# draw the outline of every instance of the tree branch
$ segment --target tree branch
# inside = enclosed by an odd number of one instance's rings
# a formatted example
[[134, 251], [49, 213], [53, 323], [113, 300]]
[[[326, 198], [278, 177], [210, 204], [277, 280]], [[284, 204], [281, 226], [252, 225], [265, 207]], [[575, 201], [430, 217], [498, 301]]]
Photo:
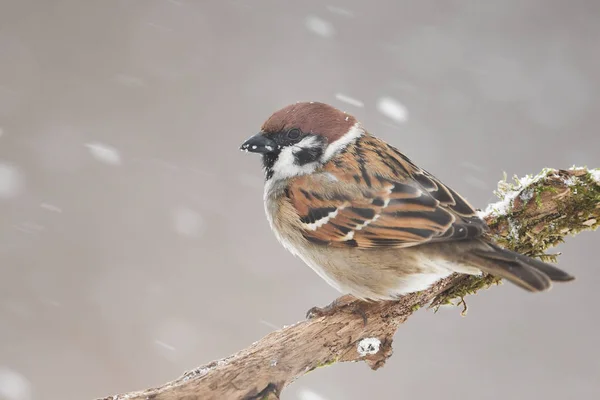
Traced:
[[[483, 277], [452, 275], [425, 291], [405, 296], [400, 301], [362, 303], [349, 296], [343, 296], [336, 300], [325, 315], [302, 321], [269, 334], [249, 347], [227, 358], [209, 363], [157, 388], [107, 397], [102, 400], [135, 399], [169, 400], [180, 399], [278, 399], [283, 389], [297, 378], [319, 367], [346, 361], [364, 361], [373, 369], [379, 369], [392, 354], [392, 340], [398, 326], [420, 307], [427, 306], [436, 308], [459, 298], [466, 312], [465, 296], [499, 282], [497, 278], [488, 275]], [[513, 184], [501, 181], [497, 193], [502, 200], [489, 206], [481, 214], [490, 227], [493, 238], [506, 247], [519, 252], [553, 261], [557, 256], [545, 254], [545, 250], [561, 242], [568, 235], [574, 235], [584, 230], [595, 230], [600, 224], [600, 170], [588, 170], [583, 167], [567, 170], [546, 169], [537, 175], [515, 180]]]

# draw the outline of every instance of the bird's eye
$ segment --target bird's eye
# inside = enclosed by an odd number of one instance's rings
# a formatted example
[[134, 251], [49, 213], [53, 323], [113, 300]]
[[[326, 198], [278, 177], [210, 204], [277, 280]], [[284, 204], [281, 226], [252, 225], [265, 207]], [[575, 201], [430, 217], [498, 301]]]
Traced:
[[292, 140], [297, 139], [300, 137], [301, 133], [300, 129], [296, 128], [291, 128], [287, 133], [287, 138]]

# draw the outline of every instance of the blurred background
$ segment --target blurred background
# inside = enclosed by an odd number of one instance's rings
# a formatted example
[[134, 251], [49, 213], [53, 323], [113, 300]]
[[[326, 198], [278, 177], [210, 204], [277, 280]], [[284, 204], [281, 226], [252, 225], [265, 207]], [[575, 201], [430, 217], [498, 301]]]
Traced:
[[[600, 166], [598, 120], [600, 109], [600, 2], [548, 0], [295, 1], [257, 0], [0, 0], [0, 400], [86, 399], [154, 386], [177, 377], [184, 371], [242, 349], [276, 328], [301, 320], [309, 307], [328, 304], [339, 294], [277, 243], [264, 216], [262, 194], [263, 179], [259, 158], [238, 152], [239, 145], [276, 109], [300, 100], [325, 101], [357, 116], [372, 133], [381, 136], [482, 208], [495, 199], [493, 191], [502, 175], [536, 173], [544, 167]], [[600, 233], [584, 233], [561, 247], [560, 265], [578, 277], [575, 283], [557, 286], [549, 293], [533, 296], [507, 284], [469, 298], [469, 315], [462, 319], [459, 308], [419, 312], [397, 331], [392, 359], [377, 373], [362, 363], [336, 365], [305, 376], [283, 392], [285, 400], [382, 399], [540, 399], [591, 398], [600, 395], [599, 318], [595, 299], [600, 283], [597, 249]]]

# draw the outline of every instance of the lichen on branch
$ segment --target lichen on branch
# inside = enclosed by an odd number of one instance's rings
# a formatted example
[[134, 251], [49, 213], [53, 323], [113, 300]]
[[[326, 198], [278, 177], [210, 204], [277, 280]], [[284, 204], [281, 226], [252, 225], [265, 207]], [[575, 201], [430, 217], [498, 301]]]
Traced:
[[600, 170], [589, 171], [584, 168], [573, 168], [569, 170], [560, 170], [546, 169], [536, 176], [522, 179], [515, 179], [516, 184], [509, 184], [502, 182], [497, 193], [504, 198], [498, 203], [508, 203], [502, 213], [497, 213], [495, 205], [488, 206], [489, 213], [483, 216], [488, 224], [495, 232], [494, 238], [508, 248], [528, 255], [544, 257], [546, 249], [563, 241], [565, 236], [577, 234], [583, 230], [596, 229], [600, 223], [600, 210], [598, 206], [600, 199], [600, 185], [599, 180]]
[[[156, 388], [107, 397], [102, 400], [139, 399], [167, 400], [184, 399], [243, 399], [247, 400], [278, 399], [283, 389], [299, 377], [320, 367], [346, 361], [364, 361], [373, 369], [380, 368], [391, 355], [393, 337], [397, 329], [412, 313], [425, 306], [436, 308], [443, 304], [453, 304], [453, 300], [460, 299], [459, 304], [466, 308], [464, 297], [499, 282], [498, 278], [487, 275], [478, 277], [455, 274], [438, 282], [425, 291], [404, 296], [398, 301], [364, 303], [349, 296], [341, 296], [325, 315], [303, 321], [271, 333], [252, 345], [227, 358], [209, 363], [186, 373], [178, 379]], [[545, 253], [549, 248], [562, 242], [566, 236], [576, 234], [584, 230], [595, 230], [600, 224], [600, 171], [574, 167], [569, 170], [544, 169], [540, 174], [519, 179], [512, 183], [501, 181], [497, 191], [500, 201], [489, 206], [481, 214], [490, 228], [490, 236], [502, 245], [512, 250], [548, 261], [555, 261], [556, 256]]]
[[[514, 183], [507, 182], [506, 177], [498, 183], [498, 188], [494, 193], [501, 199], [497, 202], [489, 205], [480, 215], [489, 226], [492, 238], [501, 245], [511, 250], [549, 262], [556, 262], [557, 254], [548, 254], [546, 250], [563, 242], [565, 237], [569, 235], [573, 236], [584, 230], [595, 230], [600, 224], [600, 169], [592, 170], [574, 167], [569, 170], [558, 170], [546, 168], [534, 176], [528, 175], [522, 178], [514, 177]], [[442, 305], [451, 304], [458, 298], [466, 311], [464, 297], [500, 282], [499, 278], [489, 275], [484, 276], [464, 276], [463, 281], [433, 300], [432, 306], [436, 308]]]

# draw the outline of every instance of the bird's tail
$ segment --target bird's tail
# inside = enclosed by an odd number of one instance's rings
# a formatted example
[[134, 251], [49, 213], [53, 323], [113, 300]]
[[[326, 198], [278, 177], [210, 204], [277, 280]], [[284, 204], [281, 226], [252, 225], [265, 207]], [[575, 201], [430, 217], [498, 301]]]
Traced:
[[487, 246], [474, 249], [466, 255], [471, 263], [483, 271], [496, 276], [504, 278], [524, 289], [534, 292], [548, 290], [552, 285], [552, 281], [565, 282], [575, 279], [573, 276], [552, 265], [515, 252], [504, 249], [490, 242], [486, 242]]

